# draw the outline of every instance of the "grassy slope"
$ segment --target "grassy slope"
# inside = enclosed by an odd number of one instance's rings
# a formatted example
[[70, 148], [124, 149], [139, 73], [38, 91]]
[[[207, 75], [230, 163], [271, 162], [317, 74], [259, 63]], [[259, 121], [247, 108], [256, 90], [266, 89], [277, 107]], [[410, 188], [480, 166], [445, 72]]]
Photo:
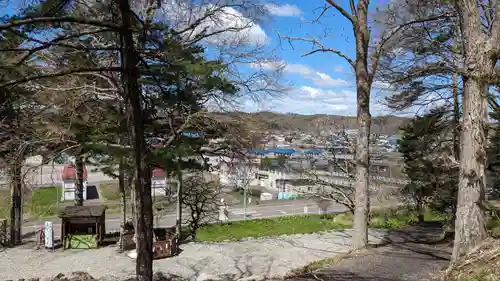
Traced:
[[[315, 215], [291, 216], [233, 222], [231, 225], [209, 225], [201, 228], [197, 233], [197, 240], [201, 241], [218, 242], [228, 240], [239, 240], [246, 237], [262, 237], [295, 234], [304, 234], [337, 229], [343, 229], [352, 227], [352, 216], [348, 214], [332, 215], [325, 216]], [[370, 223], [370, 227], [375, 228], [401, 228], [406, 226], [415, 221], [416, 217], [412, 214], [404, 211], [391, 211], [387, 213], [387, 221], [382, 212], [374, 215]], [[443, 216], [431, 213], [426, 214], [426, 221], [432, 221], [441, 220]]]

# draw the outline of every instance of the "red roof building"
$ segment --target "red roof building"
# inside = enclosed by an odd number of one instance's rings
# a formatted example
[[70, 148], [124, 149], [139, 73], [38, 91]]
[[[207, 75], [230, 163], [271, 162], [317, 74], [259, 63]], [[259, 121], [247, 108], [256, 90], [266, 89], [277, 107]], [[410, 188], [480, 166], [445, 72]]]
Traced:
[[153, 168], [152, 171], [152, 178], [166, 178], [166, 174], [164, 170], [160, 168]]
[[[69, 164], [64, 166], [62, 174], [62, 180], [75, 180], [76, 178], [76, 170], [74, 166]], [[83, 168], [83, 179], [86, 180], [87, 178], [87, 171], [85, 165]]]

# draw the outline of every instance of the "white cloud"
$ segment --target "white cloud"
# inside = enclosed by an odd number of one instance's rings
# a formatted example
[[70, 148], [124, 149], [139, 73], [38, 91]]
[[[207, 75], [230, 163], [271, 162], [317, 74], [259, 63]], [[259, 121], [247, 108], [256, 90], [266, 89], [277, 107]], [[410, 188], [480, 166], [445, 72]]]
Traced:
[[174, 29], [181, 30], [189, 26], [199, 20], [201, 21], [194, 30], [191, 30], [182, 34], [188, 39], [192, 39], [201, 34], [214, 34], [203, 40], [205, 43], [224, 45], [235, 44], [263, 44], [268, 43], [270, 39], [262, 28], [252, 20], [231, 7], [219, 7], [209, 4], [201, 5], [190, 4], [185, 1], [173, 0], [163, 0], [161, 9], [158, 12], [158, 16], [163, 16]]
[[282, 69], [284, 73], [299, 75], [304, 78], [311, 80], [315, 86], [324, 87], [332, 87], [347, 86], [351, 84], [347, 81], [342, 79], [336, 78], [335, 79], [324, 73], [316, 71], [308, 66], [301, 64], [287, 64], [281, 61], [274, 61], [272, 62], [267, 62], [253, 63], [249, 64], [250, 67], [255, 68], [259, 68], [263, 70], [268, 70]]
[[298, 74], [306, 76], [312, 75], [314, 72], [312, 69], [307, 66], [300, 64], [285, 64], [285, 70], [287, 73], [294, 74]]
[[[266, 100], [260, 103], [248, 102], [243, 105], [243, 109], [247, 111], [259, 111], [266, 110], [284, 113], [292, 112], [300, 114], [325, 114], [351, 116], [356, 116], [356, 92], [348, 90], [331, 90], [318, 88], [307, 86], [302, 86], [291, 91], [281, 99]], [[373, 115], [386, 114], [388, 108], [372, 99], [371, 108]]]
[[348, 86], [349, 82], [345, 80], [336, 78], [336, 79], [332, 78], [327, 74], [321, 72], [315, 71], [307, 66], [299, 64], [289, 64], [285, 66], [284, 71], [290, 74], [296, 74], [301, 75], [305, 78], [310, 79], [316, 86], [323, 87], [331, 87]]
[[334, 69], [335, 72], [339, 73], [343, 73], [345, 70], [343, 66], [336, 66]]
[[272, 15], [276, 16], [289, 17], [299, 17], [302, 15], [302, 11], [295, 5], [289, 4], [279, 5], [268, 3], [264, 5], [265, 9]]
[[392, 90], [393, 88], [391, 84], [386, 82], [378, 81], [374, 81], [372, 85], [373, 88], [379, 90]]
[[328, 75], [320, 72], [316, 72], [316, 74], [318, 78], [312, 78], [313, 81], [315, 85], [320, 86], [324, 86], [328, 87], [329, 86], [333, 87], [340, 86], [346, 86], [350, 84], [345, 80], [341, 79], [334, 79], [332, 78]]
[[300, 89], [308, 93], [311, 98], [313, 98], [320, 93], [320, 90], [318, 89], [307, 86], [302, 86]]

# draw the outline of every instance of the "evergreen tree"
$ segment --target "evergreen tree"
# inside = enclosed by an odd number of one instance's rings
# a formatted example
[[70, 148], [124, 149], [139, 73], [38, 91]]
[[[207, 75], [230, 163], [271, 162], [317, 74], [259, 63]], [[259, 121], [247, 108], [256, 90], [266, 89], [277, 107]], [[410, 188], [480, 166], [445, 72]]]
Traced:
[[403, 154], [405, 167], [405, 171], [411, 182], [405, 187], [404, 191], [409, 198], [415, 203], [419, 218], [419, 221], [423, 221], [424, 208], [429, 207], [436, 210], [443, 211], [449, 211], [453, 217], [456, 207], [456, 198], [458, 175], [458, 167], [449, 161], [452, 157], [452, 149], [450, 149], [449, 128], [448, 109], [444, 107], [440, 107], [431, 110], [422, 116], [417, 116], [407, 125], [402, 128], [403, 135], [399, 143], [399, 151]]
[[490, 126], [490, 130], [489, 135], [490, 135], [488, 151], [488, 168], [491, 180], [489, 186], [488, 195], [494, 198], [498, 198], [500, 195], [500, 122], [500, 110], [497, 108], [490, 113], [490, 117], [494, 120], [494, 123]]

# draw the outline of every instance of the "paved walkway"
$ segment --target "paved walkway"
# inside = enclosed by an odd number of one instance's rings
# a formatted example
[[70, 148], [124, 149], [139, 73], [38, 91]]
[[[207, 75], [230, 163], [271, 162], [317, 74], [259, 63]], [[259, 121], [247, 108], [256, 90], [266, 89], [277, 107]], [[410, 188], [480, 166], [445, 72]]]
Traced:
[[437, 237], [441, 231], [441, 228], [437, 226], [429, 226], [425, 227], [414, 227], [401, 231], [392, 231], [386, 236], [390, 241], [386, 245], [372, 249], [361, 251], [356, 254], [342, 260], [336, 264], [319, 270], [313, 274], [309, 274], [289, 279], [291, 281], [368, 281], [415, 281], [426, 280], [430, 278], [449, 264], [449, 258], [451, 255], [451, 248], [449, 243], [444, 241], [436, 242]]
[[[304, 266], [314, 261], [323, 259], [347, 252], [350, 248], [352, 230], [341, 230], [330, 232], [311, 234], [283, 236], [265, 239], [251, 239], [238, 242], [208, 243], [190, 243], [181, 245], [182, 252], [177, 256], [165, 259], [155, 260], [153, 270], [175, 275], [192, 280], [221, 280], [237, 280], [243, 277], [258, 275], [264, 277], [279, 277], [296, 268]], [[1, 268], [0, 273], [0, 280], [17, 280], [21, 278], [48, 277], [54, 276], [60, 273], [67, 274], [77, 271], [87, 272], [97, 278], [112, 276], [117, 280], [123, 280], [135, 274], [135, 261], [122, 254], [117, 254], [116, 247], [105, 247], [94, 250], [57, 250], [53, 252], [44, 250], [34, 250], [32, 246], [9, 249], [0, 252]], [[379, 243], [386, 235], [387, 231], [377, 230], [370, 230], [370, 239], [372, 243]], [[208, 276], [219, 276], [216, 278], [205, 278]]]

